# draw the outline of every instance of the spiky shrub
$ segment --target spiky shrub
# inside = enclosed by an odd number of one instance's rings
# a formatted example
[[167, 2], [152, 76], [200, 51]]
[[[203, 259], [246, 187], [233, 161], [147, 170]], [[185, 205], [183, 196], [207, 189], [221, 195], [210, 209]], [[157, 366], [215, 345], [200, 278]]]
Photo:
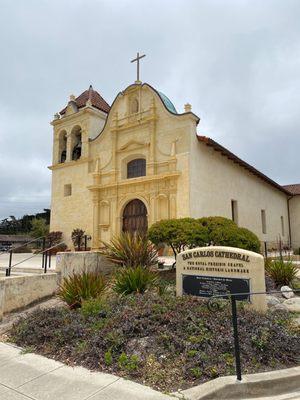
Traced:
[[267, 260], [265, 267], [267, 274], [272, 277], [276, 285], [290, 285], [295, 277], [296, 279], [298, 269], [297, 268], [291, 261], [276, 260], [274, 261]]
[[159, 283], [159, 279], [158, 274], [148, 269], [139, 266], [134, 268], [131, 267], [118, 270], [115, 274], [114, 284], [113, 288], [115, 292], [121, 295], [126, 295], [134, 293], [144, 293], [148, 289], [154, 286]]
[[67, 303], [69, 307], [73, 309], [81, 307], [84, 300], [88, 300], [97, 298], [103, 294], [106, 285], [105, 280], [102, 274], [93, 272], [84, 272], [81, 274], [74, 274], [68, 277], [64, 278], [62, 282], [59, 287], [58, 295], [63, 301]]
[[145, 266], [149, 267], [157, 264], [157, 252], [154, 246], [148, 240], [147, 236], [134, 233], [127, 232], [123, 232], [118, 236], [113, 238], [110, 243], [103, 242], [104, 249], [100, 252], [107, 258], [114, 263], [123, 266], [130, 267], [134, 268], [138, 266]]

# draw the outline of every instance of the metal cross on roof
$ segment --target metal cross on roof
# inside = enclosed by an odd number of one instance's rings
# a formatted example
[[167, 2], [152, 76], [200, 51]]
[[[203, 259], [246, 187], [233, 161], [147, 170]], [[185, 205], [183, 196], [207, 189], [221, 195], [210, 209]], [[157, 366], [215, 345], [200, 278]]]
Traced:
[[137, 57], [135, 59], [131, 60], [131, 63], [136, 62], [137, 62], [137, 78], [136, 83], [140, 83], [139, 76], [140, 64], [139, 66], [140, 59], [146, 56], [145, 54], [140, 56], [138, 51], [137, 53]]

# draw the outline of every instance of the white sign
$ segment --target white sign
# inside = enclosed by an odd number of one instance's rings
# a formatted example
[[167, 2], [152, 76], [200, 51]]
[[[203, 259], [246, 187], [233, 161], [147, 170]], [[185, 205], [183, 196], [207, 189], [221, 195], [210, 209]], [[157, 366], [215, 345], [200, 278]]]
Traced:
[[[204, 297], [210, 297], [214, 295], [219, 295], [229, 293], [266, 292], [265, 281], [264, 258], [259, 254], [249, 251], [237, 248], [218, 246], [210, 246], [208, 247], [196, 248], [185, 251], [177, 255], [176, 264], [176, 291], [178, 296], [185, 294], [189, 294]], [[265, 294], [259, 294], [257, 295], [250, 295], [238, 296], [237, 299], [249, 301], [252, 307], [259, 311], [266, 312], [266, 298]]]

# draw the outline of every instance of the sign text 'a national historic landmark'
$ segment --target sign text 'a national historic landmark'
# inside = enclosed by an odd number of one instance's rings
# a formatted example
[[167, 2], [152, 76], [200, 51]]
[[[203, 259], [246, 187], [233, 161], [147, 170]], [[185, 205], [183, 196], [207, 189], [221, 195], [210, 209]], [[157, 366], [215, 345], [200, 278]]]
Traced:
[[247, 301], [257, 310], [262, 311], [266, 311], [266, 297], [262, 294], [249, 296], [248, 292], [265, 292], [265, 282], [264, 261], [263, 257], [259, 254], [245, 250], [236, 248], [216, 246], [197, 248], [188, 250], [178, 254], [176, 265], [176, 287], [177, 295], [193, 295], [201, 297], [223, 296], [225, 298], [230, 294], [238, 294], [237, 300]]

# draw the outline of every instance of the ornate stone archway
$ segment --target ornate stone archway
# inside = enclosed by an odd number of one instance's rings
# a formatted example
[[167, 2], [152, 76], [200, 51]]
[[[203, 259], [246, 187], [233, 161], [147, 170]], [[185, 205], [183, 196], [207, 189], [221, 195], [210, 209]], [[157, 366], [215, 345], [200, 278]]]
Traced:
[[147, 209], [145, 205], [142, 201], [138, 199], [134, 199], [129, 202], [125, 207], [123, 213], [123, 219], [122, 230], [128, 232], [136, 232], [144, 234], [147, 232], [148, 226]]

